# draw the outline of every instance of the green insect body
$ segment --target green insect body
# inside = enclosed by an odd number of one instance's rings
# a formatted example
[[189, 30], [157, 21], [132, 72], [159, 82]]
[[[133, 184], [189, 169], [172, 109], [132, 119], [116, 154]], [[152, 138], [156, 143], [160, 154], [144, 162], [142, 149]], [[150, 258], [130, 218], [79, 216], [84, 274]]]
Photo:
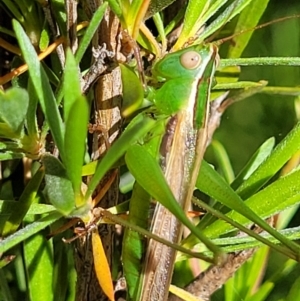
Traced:
[[[163, 78], [164, 84], [154, 93], [153, 102], [159, 113], [170, 117], [160, 149], [161, 153], [165, 157], [163, 169], [167, 181], [177, 201], [186, 213], [191, 201], [192, 195], [203, 155], [207, 142], [207, 126], [209, 110], [209, 99], [212, 80], [218, 59], [217, 48], [214, 44], [205, 46], [201, 45], [193, 46], [166, 56], [154, 66], [153, 76], [159, 79]], [[168, 292], [165, 288], [170, 284], [176, 252], [171, 248], [151, 239], [148, 244], [142, 275], [139, 286], [140, 290], [138, 300], [162, 301], [167, 299]], [[162, 204], [157, 204], [152, 221], [151, 232], [176, 244], [181, 240], [182, 228], [181, 224]]]

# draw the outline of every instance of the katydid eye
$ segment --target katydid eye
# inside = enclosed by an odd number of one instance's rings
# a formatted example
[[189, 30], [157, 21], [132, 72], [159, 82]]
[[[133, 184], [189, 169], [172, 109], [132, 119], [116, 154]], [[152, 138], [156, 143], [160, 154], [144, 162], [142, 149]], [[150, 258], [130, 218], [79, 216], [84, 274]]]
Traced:
[[189, 69], [194, 69], [198, 67], [200, 65], [201, 61], [201, 57], [199, 53], [195, 51], [188, 51], [183, 54], [182, 54], [180, 58], [180, 62], [184, 68]]

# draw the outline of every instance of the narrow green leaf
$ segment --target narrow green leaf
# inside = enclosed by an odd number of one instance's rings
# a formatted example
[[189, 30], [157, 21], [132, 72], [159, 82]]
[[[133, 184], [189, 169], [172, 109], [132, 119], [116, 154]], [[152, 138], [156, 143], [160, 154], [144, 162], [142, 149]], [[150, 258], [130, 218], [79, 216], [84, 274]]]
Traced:
[[[245, 206], [247, 206], [263, 219], [273, 215], [283, 210], [288, 207], [293, 205], [299, 203], [299, 192], [297, 188], [297, 177], [299, 177], [300, 171], [296, 171], [288, 175], [279, 179], [254, 195], [245, 201], [244, 202]], [[216, 221], [215, 223], [207, 227], [204, 232], [208, 231], [207, 234], [210, 237], [216, 237], [229, 231], [233, 228], [222, 221]], [[232, 211], [227, 214], [230, 218], [241, 224], [248, 224], [249, 222], [248, 218], [244, 214], [243, 216], [236, 212]], [[212, 231], [210, 230], [215, 229]]]
[[215, 155], [216, 161], [217, 159], [218, 164], [221, 169], [225, 179], [228, 183], [231, 183], [233, 181], [234, 177], [234, 173], [231, 165], [230, 160], [226, 151], [224, 147], [219, 141], [215, 140], [213, 140], [211, 144], [212, 147]]
[[162, 18], [162, 17], [159, 13], [155, 13], [157, 14], [153, 15], [153, 20], [155, 24], [156, 28], [158, 32], [159, 38], [161, 41], [161, 43], [162, 53], [166, 53], [167, 47], [167, 39], [165, 30], [164, 25]]
[[70, 244], [67, 244], [62, 241], [62, 237], [66, 236], [65, 232], [53, 237], [54, 251], [54, 263], [53, 280], [54, 296], [53, 300], [70, 301], [74, 301], [75, 299], [76, 282], [77, 274], [75, 269], [74, 254], [74, 245]]
[[300, 65], [300, 58], [298, 57], [258, 57], [254, 58], [245, 58], [225, 59], [221, 59], [219, 68], [221, 68], [229, 66], [258, 66], [256, 65], [263, 66], [294, 66], [299, 67]]
[[133, 30], [134, 32], [137, 19], [137, 17], [143, 5], [143, 1], [141, 0], [138, 0], [134, 1], [124, 1], [120, 3], [122, 3], [122, 7], [123, 17], [125, 21], [125, 24], [126, 28], [131, 36], [133, 35], [135, 36]]
[[275, 285], [275, 283], [274, 282], [266, 281], [261, 285], [256, 293], [247, 299], [247, 300], [252, 301], [262, 301], [266, 300], [270, 293], [273, 289]]
[[237, 190], [237, 192], [243, 199], [249, 197], [262, 186], [279, 171], [279, 170], [300, 148], [299, 140], [300, 138], [300, 122], [299, 122], [282, 141], [278, 144], [274, 150], [255, 171], [248, 179], [243, 182], [241, 186]]
[[5, 1], [4, 0], [5, 4], [9, 10], [13, 15], [20, 23], [24, 23], [24, 17], [20, 11], [17, 5], [18, 4], [10, 1]]
[[191, 251], [188, 249], [181, 247], [179, 244], [173, 243], [159, 236], [152, 233], [145, 229], [130, 223], [125, 219], [113, 214], [106, 210], [102, 209], [100, 214], [104, 217], [105, 220], [108, 220], [114, 223], [130, 229], [139, 233], [144, 236], [148, 237], [155, 240], [160, 243], [165, 245], [175, 250], [188, 255], [193, 258], [197, 258], [209, 262], [214, 263], [214, 260], [210, 257], [207, 256], [202, 253], [198, 253]]
[[252, 259], [252, 261], [248, 268], [248, 273], [243, 275], [246, 275], [241, 283], [247, 283], [247, 286], [248, 290], [246, 295], [245, 293], [245, 298], [251, 296], [252, 292], [256, 287], [257, 283], [257, 279], [259, 279], [264, 276], [264, 269], [257, 269], [257, 267], [265, 267], [267, 264], [269, 258], [269, 254], [270, 250], [269, 248], [265, 246], [265, 247], [259, 249], [255, 254]]
[[60, 152], [60, 155], [63, 159], [64, 155], [63, 140], [64, 128], [62, 122], [55, 99], [48, 79], [39, 61], [36, 53], [34, 48], [31, 44], [26, 34], [20, 24], [15, 20], [13, 20], [13, 27], [16, 33], [17, 38], [23, 55], [25, 60], [28, 65], [29, 74], [33, 85], [40, 102], [43, 111], [50, 126], [54, 140]]
[[[3, 230], [2, 235], [5, 236], [14, 232], [15, 232], [22, 222], [30, 207], [33, 202], [36, 198], [37, 193], [44, 175], [44, 170], [40, 169], [35, 174], [26, 186], [19, 199], [17, 203], [14, 204], [14, 209], [11, 213], [9, 218], [5, 225]], [[2, 214], [6, 212], [1, 211], [1, 215]]]
[[1, 294], [4, 300], [9, 301], [14, 301], [14, 299], [11, 293], [12, 293], [8, 284], [8, 281], [7, 276], [4, 269], [1, 268], [0, 271], [0, 286]]
[[65, 139], [65, 158], [64, 163], [68, 177], [72, 182], [75, 195], [76, 203], [76, 207], [80, 207], [83, 205], [83, 201], [81, 197], [81, 177], [83, 161], [86, 148], [86, 142], [87, 128], [89, 117], [89, 104], [84, 96], [79, 96], [73, 103], [69, 109], [68, 117], [66, 122]]
[[[218, 173], [211, 168], [204, 160], [201, 166], [205, 172], [205, 177], [198, 177], [196, 185], [199, 189], [233, 210], [227, 215], [232, 219], [242, 224], [246, 224], [248, 219], [250, 220], [272, 235], [288, 247], [298, 256], [299, 246], [289, 240], [267, 224], [262, 218], [266, 218], [266, 207], [274, 210], [274, 206], [277, 209], [282, 206], [283, 200], [290, 201], [294, 203], [299, 199], [299, 192], [297, 184], [299, 175], [299, 170], [285, 177], [281, 178], [258, 193], [250, 198], [248, 201], [244, 202], [221, 177]], [[222, 234], [225, 228], [230, 229], [233, 227], [222, 221], [218, 220], [211, 225], [205, 228], [203, 232], [210, 237], [216, 237], [221, 234], [218, 230], [222, 229]], [[219, 234], [211, 236], [211, 230], [213, 227]], [[249, 204], [255, 201], [259, 203], [254, 207]], [[258, 207], [263, 212], [257, 212]], [[270, 200], [274, 201], [273, 202], [270, 207]], [[265, 204], [264, 212], [262, 208]], [[279, 251], [279, 246], [275, 248]], [[265, 201], [269, 199], [269, 203]], [[276, 212], [272, 212], [274, 215]], [[220, 223], [223, 225], [218, 225]]]
[[192, 1], [188, 1], [188, 3], [185, 14], [184, 18], [183, 27], [179, 37], [174, 47], [174, 50], [180, 49], [184, 43], [186, 43], [190, 38], [194, 37], [197, 31], [204, 25], [199, 22], [201, 18], [205, 13], [208, 9], [211, 4], [211, 0], [207, 1], [208, 0], [190, 0]]
[[104, 3], [100, 6], [98, 8], [93, 15], [88, 27], [87, 28], [85, 33], [81, 40], [77, 51], [75, 55], [75, 58], [78, 65], [92, 40], [92, 39], [103, 17], [108, 4], [107, 2], [102, 2]]
[[128, 127], [125, 131], [111, 147], [107, 153], [104, 157], [98, 164], [94, 175], [88, 186], [88, 188], [85, 197], [86, 200], [89, 199], [99, 182], [106, 173], [124, 154], [131, 145], [133, 143], [137, 141], [141, 138], [155, 125], [156, 121], [151, 118], [144, 118], [143, 119], [141, 115], [141, 119], [135, 125]]
[[[210, 213], [215, 217], [222, 221], [231, 225], [233, 229], [237, 229], [244, 233], [249, 235], [249, 237], [253, 237], [258, 241], [256, 242], [261, 242], [267, 245], [276, 249], [278, 249], [278, 247], [274, 244], [270, 243], [270, 241], [264, 237], [246, 227], [232, 219], [226, 215], [225, 215], [221, 212], [211, 207], [205, 203], [199, 200], [193, 200], [194, 204], [196, 205]], [[201, 224], [201, 229], [205, 228], [204, 227], [201, 219], [201, 223], [198, 226]], [[225, 229], [219, 228], [220, 232]], [[234, 242], [230, 241], [230, 245]], [[278, 251], [282, 251], [281, 249]]]
[[[266, 246], [266, 244], [258, 241], [256, 237], [244, 236], [228, 236], [230, 237], [212, 239], [212, 242], [221, 247], [226, 252], [237, 252], [248, 249], [252, 248], [256, 248]], [[300, 230], [300, 227], [291, 228], [278, 231], [287, 238], [291, 240], [299, 240], [300, 236]], [[259, 235], [264, 238], [270, 242], [278, 245], [280, 242], [268, 233], [264, 233]], [[203, 250], [203, 243], [198, 243], [192, 246], [194, 250]], [[188, 256], [184, 254], [180, 254], [177, 258], [178, 261], [183, 260], [188, 258]], [[189, 247], [189, 245], [191, 249], [192, 244], [188, 244], [186, 239], [183, 243], [183, 247]], [[293, 261], [295, 259], [289, 259]]]
[[270, 137], [272, 138], [267, 139], [259, 148], [250, 159], [231, 184], [231, 187], [235, 190], [240, 186], [242, 182], [250, 177], [250, 176], [271, 153], [275, 144], [275, 140], [274, 137]]
[[36, 112], [38, 103], [38, 98], [31, 80], [29, 80], [28, 87], [28, 93], [30, 96], [28, 109], [26, 117], [26, 127], [28, 134], [28, 136], [33, 137], [38, 137], [38, 128]]
[[119, 19], [122, 24], [124, 24], [124, 18], [122, 8], [120, 6], [120, 2], [117, 0], [108, 0], [109, 6], [110, 8]]
[[1, 241], [0, 242], [0, 252], [2, 253], [6, 251], [35, 234], [53, 223], [62, 217], [61, 213], [55, 212], [54, 212], [36, 221], [22, 229], [9, 236]]
[[187, 217], [175, 198], [170, 188], [167, 183], [162, 171], [157, 162], [142, 146], [136, 145], [132, 145], [127, 152], [125, 158], [128, 168], [135, 178], [138, 183], [153, 197], [165, 207], [180, 220], [183, 224], [189, 228], [191, 232], [207, 246], [211, 250], [218, 255], [219, 249], [206, 238], [191, 222]]
[[61, 35], [66, 36], [67, 36], [67, 25], [66, 27], [67, 21], [67, 16], [65, 6], [65, 1], [63, 0], [53, 0], [51, 3], [51, 12], [53, 13], [55, 21], [56, 21], [61, 33]]
[[210, 25], [206, 27], [202, 33], [199, 36], [195, 43], [196, 44], [203, 42], [203, 40], [215, 32], [219, 29], [225, 24], [229, 22], [231, 20], [238, 14], [248, 5], [249, 5], [252, 0], [236, 0], [226, 7], [226, 8], [217, 19], [213, 21]]
[[[142, 267], [142, 261], [144, 254], [144, 239], [139, 233], [135, 232], [128, 228], [126, 228], [124, 234], [122, 252], [123, 270], [127, 285], [128, 291], [129, 296], [131, 300], [136, 300], [137, 295], [138, 291], [138, 284]], [[148, 216], [150, 201], [150, 197], [140, 185], [136, 183], [133, 190], [132, 196], [130, 200], [129, 217], [128, 221], [142, 228], [147, 229], [148, 227]]]
[[64, 107], [64, 123], [68, 122], [69, 116], [70, 111], [73, 107], [78, 98], [81, 97], [81, 92], [79, 78], [80, 78], [79, 71], [79, 67], [75, 60], [75, 59], [70, 49], [67, 49], [66, 58], [66, 62], [64, 72], [63, 81], [64, 103], [63, 101]]

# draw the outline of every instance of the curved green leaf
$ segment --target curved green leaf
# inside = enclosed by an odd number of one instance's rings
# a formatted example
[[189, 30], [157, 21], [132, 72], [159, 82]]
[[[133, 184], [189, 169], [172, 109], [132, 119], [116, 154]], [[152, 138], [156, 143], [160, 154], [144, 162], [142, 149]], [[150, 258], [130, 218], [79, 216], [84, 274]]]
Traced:
[[189, 228], [191, 232], [207, 246], [212, 251], [217, 254], [219, 253], [219, 249], [206, 238], [191, 222], [187, 217], [175, 198], [170, 188], [167, 183], [162, 171], [156, 160], [141, 146], [137, 145], [132, 145], [127, 152], [125, 158], [128, 168], [135, 178], [138, 183], [153, 197], [165, 207], [180, 220], [183, 224]]
[[45, 180], [46, 184], [45, 189], [45, 193], [51, 203], [58, 211], [65, 215], [69, 214], [76, 209], [75, 202], [75, 197], [73, 188], [72, 183], [68, 177], [65, 169], [61, 163], [58, 159], [51, 155], [43, 155], [42, 162], [45, 167]]

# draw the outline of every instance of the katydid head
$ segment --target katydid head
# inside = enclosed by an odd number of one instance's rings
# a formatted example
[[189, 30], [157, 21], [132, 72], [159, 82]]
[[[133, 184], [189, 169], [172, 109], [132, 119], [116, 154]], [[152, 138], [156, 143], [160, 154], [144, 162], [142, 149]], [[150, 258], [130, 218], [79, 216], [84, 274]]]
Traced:
[[211, 85], [213, 74], [218, 62], [218, 48], [213, 44], [207, 45], [195, 45], [173, 53], [168, 54], [153, 67], [153, 76], [159, 81], [165, 81], [161, 87], [156, 91], [153, 100], [157, 109], [162, 113], [169, 115], [172, 115], [180, 110], [185, 109], [192, 111], [197, 107], [196, 103], [198, 98], [198, 88], [200, 84], [203, 90], [204, 89]]

